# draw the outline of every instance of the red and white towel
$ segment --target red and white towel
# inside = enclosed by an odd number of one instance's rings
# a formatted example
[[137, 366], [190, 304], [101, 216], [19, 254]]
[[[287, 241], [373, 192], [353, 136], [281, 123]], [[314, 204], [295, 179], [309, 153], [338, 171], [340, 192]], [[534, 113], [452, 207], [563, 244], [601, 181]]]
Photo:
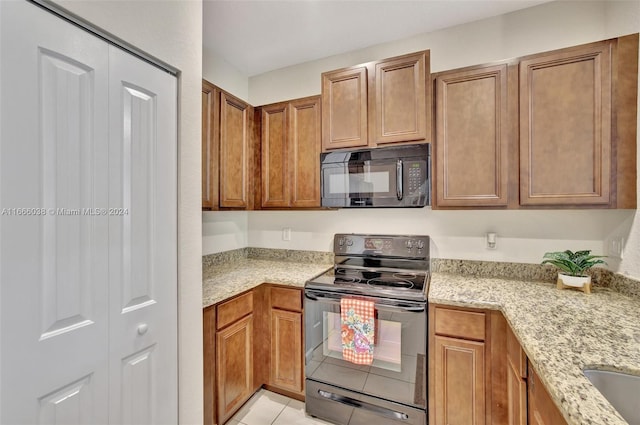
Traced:
[[363, 364], [367, 365], [371, 364], [373, 360], [375, 324], [375, 302], [354, 298], [341, 298], [341, 333], [343, 353], [343, 359], [356, 364]]

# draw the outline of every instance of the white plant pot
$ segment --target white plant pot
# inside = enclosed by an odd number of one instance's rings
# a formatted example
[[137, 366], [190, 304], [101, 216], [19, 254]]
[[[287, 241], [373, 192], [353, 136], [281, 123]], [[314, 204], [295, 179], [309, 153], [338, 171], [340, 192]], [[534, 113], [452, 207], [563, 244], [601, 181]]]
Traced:
[[591, 276], [572, 276], [561, 273], [559, 273], [558, 278], [566, 286], [581, 288], [591, 283]]
[[560, 289], [569, 288], [573, 288], [581, 291], [587, 294], [591, 294], [591, 276], [570, 276], [559, 272], [557, 280], [557, 288]]

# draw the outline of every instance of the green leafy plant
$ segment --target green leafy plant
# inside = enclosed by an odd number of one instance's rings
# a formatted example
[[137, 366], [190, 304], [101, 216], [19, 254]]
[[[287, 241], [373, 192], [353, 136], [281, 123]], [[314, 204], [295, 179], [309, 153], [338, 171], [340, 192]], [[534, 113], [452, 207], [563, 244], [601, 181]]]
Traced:
[[597, 264], [606, 264], [606, 261], [600, 259], [606, 256], [602, 256], [590, 255], [591, 250], [586, 250], [573, 252], [569, 250], [561, 252], [548, 252], [544, 254], [542, 264], [548, 263], [554, 265], [565, 273], [572, 276], [585, 276], [585, 271]]

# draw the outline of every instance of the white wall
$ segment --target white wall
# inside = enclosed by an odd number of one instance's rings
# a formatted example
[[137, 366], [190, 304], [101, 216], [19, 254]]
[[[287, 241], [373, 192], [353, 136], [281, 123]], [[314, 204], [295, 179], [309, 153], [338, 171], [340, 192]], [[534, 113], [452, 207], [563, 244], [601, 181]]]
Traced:
[[430, 48], [432, 72], [495, 61], [613, 37], [630, 33], [638, 32], [638, 2], [604, 1], [555, 1], [531, 8], [410, 38], [378, 45], [348, 53], [285, 68], [249, 78], [249, 98], [252, 105], [260, 105], [320, 93], [320, 74], [325, 71]]
[[249, 79], [223, 58], [203, 47], [203, 61], [202, 78], [223, 89], [235, 96], [245, 101], [249, 99]]
[[[626, 210], [572, 211], [445, 211], [423, 208], [419, 209], [346, 209], [331, 211], [288, 211], [284, 212], [256, 211], [249, 213], [249, 246], [288, 249], [301, 249], [323, 251], [331, 251], [333, 233], [429, 234], [432, 239], [431, 256], [442, 258], [538, 263], [546, 251], [588, 249], [600, 253], [603, 249], [603, 240], [623, 222], [633, 216], [634, 211]], [[487, 249], [485, 237], [486, 232], [496, 232], [498, 237], [496, 250]], [[283, 241], [282, 228], [291, 228], [291, 241]]]
[[179, 349], [179, 423], [184, 424], [202, 424], [203, 416], [202, 324], [201, 205], [201, 97], [202, 59], [202, 2], [198, 0], [187, 1], [135, 0], [106, 1], [101, 0], [55, 0], [58, 4], [129, 43], [179, 69], [179, 152], [178, 221]]

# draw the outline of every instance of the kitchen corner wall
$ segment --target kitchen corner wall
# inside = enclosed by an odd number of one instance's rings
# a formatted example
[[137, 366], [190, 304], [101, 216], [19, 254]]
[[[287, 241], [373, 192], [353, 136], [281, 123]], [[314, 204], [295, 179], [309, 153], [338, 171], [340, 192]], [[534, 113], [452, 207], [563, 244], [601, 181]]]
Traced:
[[[205, 254], [245, 246], [330, 251], [332, 234], [340, 232], [401, 233], [426, 233], [433, 237], [433, 257], [538, 263], [545, 251], [568, 249], [590, 249], [597, 253], [608, 253], [611, 243], [623, 243], [623, 259], [608, 258], [609, 268], [640, 279], [640, 217], [635, 210], [606, 211], [600, 210], [474, 211], [435, 211], [425, 208], [394, 210], [282, 211], [278, 212], [264, 211], [225, 213], [203, 213], [203, 241]], [[555, 1], [528, 9], [372, 47], [282, 69], [249, 78], [249, 103], [258, 105], [320, 93], [320, 74], [324, 71], [430, 48], [432, 72], [499, 60], [640, 32], [640, 1]], [[490, 231], [498, 233], [498, 244], [495, 250], [486, 250], [484, 234]], [[282, 228], [291, 228], [291, 241], [283, 241]]]

